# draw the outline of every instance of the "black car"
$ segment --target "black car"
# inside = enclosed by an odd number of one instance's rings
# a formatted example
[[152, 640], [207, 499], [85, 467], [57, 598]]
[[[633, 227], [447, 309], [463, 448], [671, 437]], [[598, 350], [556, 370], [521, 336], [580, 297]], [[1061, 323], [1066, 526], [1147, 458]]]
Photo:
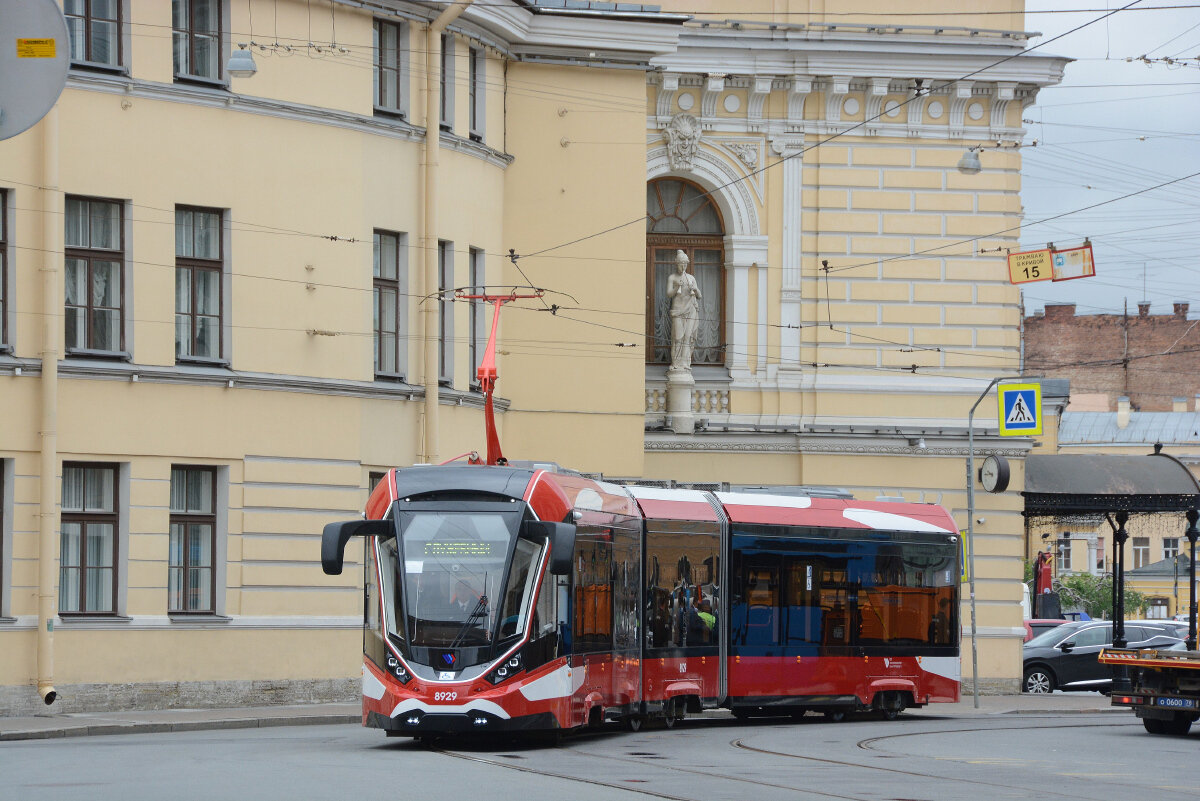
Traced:
[[[1076, 621], [1069, 622], [1038, 635], [1024, 644], [1024, 665], [1022, 690], [1029, 693], [1049, 693], [1055, 689], [1072, 690], [1107, 690], [1113, 681], [1110, 666], [1098, 663], [1097, 658], [1101, 648], [1112, 647], [1112, 621]], [[1134, 649], [1153, 648], [1165, 648], [1180, 641], [1176, 631], [1164, 623], [1138, 621], [1125, 623], [1126, 646]]]

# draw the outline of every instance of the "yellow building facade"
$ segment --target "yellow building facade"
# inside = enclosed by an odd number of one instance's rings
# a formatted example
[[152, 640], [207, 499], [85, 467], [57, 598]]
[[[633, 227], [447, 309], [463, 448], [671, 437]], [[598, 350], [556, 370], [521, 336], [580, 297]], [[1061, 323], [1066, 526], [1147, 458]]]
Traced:
[[[500, 328], [499, 426], [506, 453], [616, 478], [841, 487], [856, 495], [942, 503], [967, 527], [967, 413], [992, 378], [1019, 370], [1020, 301], [996, 249], [1019, 241], [1021, 111], [1061, 75], [1066, 60], [1026, 50], [1021, 3], [993, 2], [979, 19], [934, 1], [907, 19], [880, 3], [748, 2], [733, 23], [720, 3], [629, 4], [353, 2], [118, 1], [109, 11], [67, 3], [72, 69], [56, 108], [35, 127], [0, 144], [0, 697], [6, 710], [29, 711], [54, 692], [68, 710], [356, 697], [362, 604], [359, 572], [323, 576], [317, 556], [321, 525], [359, 512], [374, 474], [392, 466], [442, 461], [483, 447], [482, 400], [474, 379], [492, 313], [440, 289], [539, 286], [545, 296], [505, 307]], [[1013, 492], [975, 498], [980, 688], [1015, 691], [1019, 679], [1022, 536], [1019, 463], [1032, 440], [1000, 440], [990, 413], [976, 415], [975, 453], [1006, 453], [1014, 463]], [[705, 298], [685, 408], [670, 405], [661, 266], [684, 249]], [[983, 171], [965, 175], [955, 168], [967, 147], [977, 147]]]

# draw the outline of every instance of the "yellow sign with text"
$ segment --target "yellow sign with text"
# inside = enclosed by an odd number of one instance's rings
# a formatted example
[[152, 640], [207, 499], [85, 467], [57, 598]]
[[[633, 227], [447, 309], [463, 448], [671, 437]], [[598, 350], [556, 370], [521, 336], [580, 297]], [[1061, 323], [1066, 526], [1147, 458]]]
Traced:
[[16, 53], [18, 58], [56, 58], [56, 38], [16, 38]]
[[1019, 284], [1053, 279], [1052, 252], [1049, 248], [1040, 250], [1008, 254], [1008, 266], [1011, 284]]

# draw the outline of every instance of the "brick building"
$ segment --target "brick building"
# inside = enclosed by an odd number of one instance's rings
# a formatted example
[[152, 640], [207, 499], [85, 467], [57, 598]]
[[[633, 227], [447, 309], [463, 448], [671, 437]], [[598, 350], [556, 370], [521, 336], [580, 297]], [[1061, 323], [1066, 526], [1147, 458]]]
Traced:
[[1116, 411], [1119, 397], [1128, 397], [1133, 411], [1198, 411], [1194, 398], [1200, 394], [1200, 320], [1188, 320], [1188, 302], [1175, 302], [1172, 314], [1150, 314], [1149, 302], [1138, 303], [1137, 314], [1112, 314], [1076, 315], [1076, 304], [1046, 304], [1044, 313], [1025, 318], [1024, 332], [1025, 370], [1027, 374], [1070, 379], [1072, 410]]

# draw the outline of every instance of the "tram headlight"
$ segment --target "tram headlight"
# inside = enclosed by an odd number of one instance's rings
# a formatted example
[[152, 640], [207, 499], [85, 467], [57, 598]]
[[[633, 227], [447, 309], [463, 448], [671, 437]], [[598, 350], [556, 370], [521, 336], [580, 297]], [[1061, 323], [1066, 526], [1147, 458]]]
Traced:
[[402, 684], [406, 684], [411, 681], [412, 676], [396, 656], [389, 654], [386, 661], [389, 673], [397, 679]]
[[488, 681], [494, 684], [500, 684], [523, 670], [523, 662], [519, 653], [509, 657], [492, 670], [487, 676]]

